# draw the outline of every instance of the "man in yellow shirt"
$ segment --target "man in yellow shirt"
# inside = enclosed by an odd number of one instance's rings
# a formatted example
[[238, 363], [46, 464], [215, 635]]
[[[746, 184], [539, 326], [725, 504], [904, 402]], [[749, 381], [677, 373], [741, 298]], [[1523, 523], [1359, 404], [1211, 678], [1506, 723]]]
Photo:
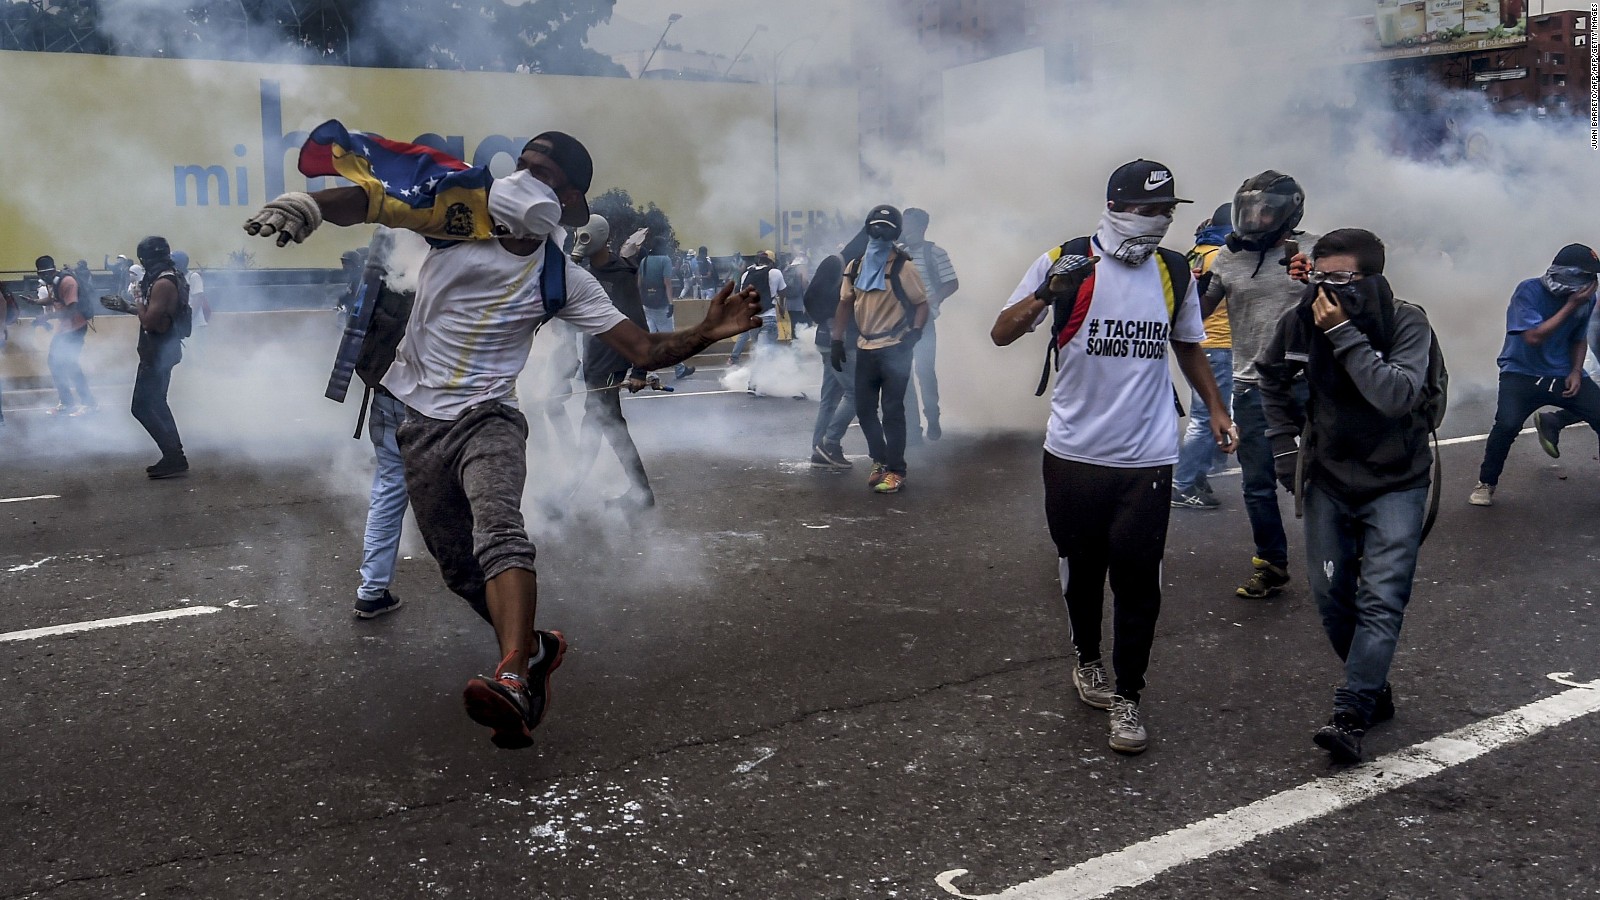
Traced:
[[[1192, 392], [1189, 417], [1174, 475], [1171, 502], [1173, 508], [1211, 510], [1220, 506], [1209, 485], [1207, 476], [1221, 458], [1210, 430], [1210, 411], [1197, 392]], [[1227, 303], [1224, 299], [1203, 322], [1207, 338], [1200, 344], [1209, 363], [1225, 403], [1232, 398], [1232, 335], [1228, 318]], [[1187, 256], [1203, 295], [1203, 286], [1213, 260], [1231, 232], [1231, 202], [1218, 207], [1210, 218], [1197, 229], [1195, 246]]]

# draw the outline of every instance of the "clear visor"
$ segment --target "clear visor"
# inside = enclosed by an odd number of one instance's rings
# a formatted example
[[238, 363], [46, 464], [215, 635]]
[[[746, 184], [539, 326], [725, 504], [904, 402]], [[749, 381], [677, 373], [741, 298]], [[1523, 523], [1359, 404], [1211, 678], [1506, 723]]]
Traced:
[[1233, 225], [1236, 232], [1246, 235], [1266, 235], [1283, 228], [1290, 220], [1298, 205], [1293, 197], [1265, 191], [1239, 192], [1236, 197], [1233, 212]]

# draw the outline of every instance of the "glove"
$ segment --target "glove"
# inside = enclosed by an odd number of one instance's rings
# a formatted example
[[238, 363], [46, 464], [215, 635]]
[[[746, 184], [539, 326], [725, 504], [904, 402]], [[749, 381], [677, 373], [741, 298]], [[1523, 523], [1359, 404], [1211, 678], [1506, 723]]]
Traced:
[[1062, 255], [1050, 268], [1044, 282], [1035, 292], [1035, 297], [1043, 302], [1052, 303], [1059, 299], [1076, 296], [1077, 292], [1092, 273], [1099, 257], [1086, 257], [1079, 255]]
[[842, 372], [846, 362], [846, 351], [844, 342], [841, 340], [833, 340], [830, 345], [830, 363], [833, 369], [837, 372]]
[[1287, 492], [1294, 494], [1299, 449], [1295, 438], [1290, 435], [1276, 435], [1271, 440], [1273, 455], [1275, 477]]
[[277, 233], [277, 245], [281, 247], [292, 241], [296, 243], [303, 242], [324, 220], [318, 203], [308, 194], [303, 192], [288, 192], [267, 203], [255, 216], [245, 222], [244, 228], [248, 234], [267, 237]]
[[136, 311], [131, 303], [127, 300], [119, 295], [111, 294], [101, 296], [100, 301], [101, 305], [107, 309], [127, 313], [134, 314]]

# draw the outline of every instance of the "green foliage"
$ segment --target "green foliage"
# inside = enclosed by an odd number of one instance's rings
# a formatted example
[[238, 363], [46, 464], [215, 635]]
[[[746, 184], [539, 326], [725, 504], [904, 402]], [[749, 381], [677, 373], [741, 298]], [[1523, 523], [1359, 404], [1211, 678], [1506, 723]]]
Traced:
[[591, 212], [605, 217], [610, 225], [610, 237], [609, 246], [614, 253], [618, 252], [623, 242], [639, 228], [646, 227], [650, 229], [650, 240], [665, 237], [669, 245], [669, 252], [677, 252], [677, 240], [667, 214], [653, 202], [644, 208], [637, 207], [628, 192], [621, 188], [612, 188], [590, 199]]

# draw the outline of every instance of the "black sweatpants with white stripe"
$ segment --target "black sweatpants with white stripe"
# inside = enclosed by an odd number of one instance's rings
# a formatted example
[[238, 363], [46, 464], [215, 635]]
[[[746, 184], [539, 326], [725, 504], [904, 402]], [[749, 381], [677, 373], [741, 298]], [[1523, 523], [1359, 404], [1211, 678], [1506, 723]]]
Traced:
[[1046, 451], [1043, 467], [1047, 521], [1061, 561], [1063, 593], [1079, 664], [1100, 660], [1105, 584], [1109, 575], [1113, 598], [1112, 671], [1118, 696], [1137, 702], [1143, 689], [1161, 602], [1161, 569], [1169, 520], [1172, 466], [1124, 469], [1063, 460]]

